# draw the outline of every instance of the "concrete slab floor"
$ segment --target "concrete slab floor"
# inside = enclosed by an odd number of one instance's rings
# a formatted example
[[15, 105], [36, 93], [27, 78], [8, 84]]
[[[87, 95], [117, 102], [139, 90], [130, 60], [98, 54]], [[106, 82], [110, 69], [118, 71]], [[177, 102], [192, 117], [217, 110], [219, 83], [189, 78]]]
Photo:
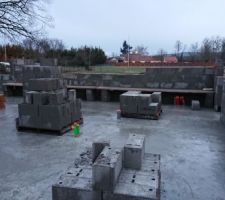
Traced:
[[193, 111], [189, 108], [176, 107], [172, 106], [163, 106], [164, 112], [159, 121], [128, 119], [123, 118], [120, 120], [116, 120], [116, 110], [120, 105], [117, 103], [83, 102], [84, 125], [81, 128], [81, 136], [75, 139], [71, 132], [61, 136], [42, 135], [30, 133], [21, 133], [16, 131], [15, 124], [15, 119], [17, 116], [17, 104], [21, 99], [12, 98], [8, 100], [6, 110], [0, 112], [0, 200], [51, 200], [51, 185], [56, 182], [61, 174], [66, 171], [67, 167], [73, 163], [75, 157], [84, 150], [87, 146], [91, 146], [93, 139], [110, 139], [112, 146], [121, 147], [127, 139], [129, 133], [146, 134], [146, 152], [161, 154], [162, 191], [161, 196], [161, 200], [225, 200], [225, 128], [219, 123], [219, 114], [211, 110], [207, 110]]

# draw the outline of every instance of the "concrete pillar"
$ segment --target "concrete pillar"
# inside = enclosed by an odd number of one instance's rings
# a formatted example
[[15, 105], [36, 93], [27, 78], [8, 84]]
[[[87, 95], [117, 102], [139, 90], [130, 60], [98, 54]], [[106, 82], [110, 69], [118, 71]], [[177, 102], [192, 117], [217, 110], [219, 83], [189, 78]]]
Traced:
[[94, 101], [94, 95], [93, 90], [89, 89], [87, 89], [86, 92], [86, 100], [89, 101]]
[[101, 90], [101, 101], [106, 102], [110, 101], [110, 95], [108, 90]]
[[214, 93], [208, 93], [207, 95], [206, 93], [205, 102], [205, 107], [210, 108], [214, 108]]

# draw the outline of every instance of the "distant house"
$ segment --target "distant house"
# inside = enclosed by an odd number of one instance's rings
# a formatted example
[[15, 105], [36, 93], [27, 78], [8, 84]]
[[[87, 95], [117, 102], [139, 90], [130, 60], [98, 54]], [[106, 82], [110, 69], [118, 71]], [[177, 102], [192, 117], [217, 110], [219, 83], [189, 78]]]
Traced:
[[[151, 63], [152, 59], [153, 60], [151, 56], [147, 55], [138, 54], [134, 53], [133, 53], [129, 55], [129, 62], [134, 63]], [[127, 63], [128, 61], [128, 55], [125, 55], [125, 60], [123, 61]]]
[[178, 63], [178, 60], [176, 56], [165, 56], [164, 59], [164, 63], [170, 63], [168, 64]]

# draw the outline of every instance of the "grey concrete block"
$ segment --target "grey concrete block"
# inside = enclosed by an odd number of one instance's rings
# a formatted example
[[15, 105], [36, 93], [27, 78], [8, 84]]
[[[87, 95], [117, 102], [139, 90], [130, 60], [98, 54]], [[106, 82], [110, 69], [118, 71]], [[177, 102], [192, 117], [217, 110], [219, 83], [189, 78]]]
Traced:
[[106, 191], [113, 191], [115, 187], [122, 168], [122, 150], [120, 149], [113, 149], [109, 147], [105, 147], [101, 154], [100, 154], [96, 160], [93, 165], [93, 187], [95, 190]]
[[149, 105], [151, 102], [151, 94], [139, 94], [137, 98], [138, 100], [137, 104], [138, 108], [137, 114], [138, 112], [138, 114], [147, 115], [148, 113], [148, 109]]
[[68, 93], [68, 97], [69, 101], [75, 101], [76, 99], [76, 90], [69, 90]]
[[159, 200], [160, 198], [160, 156], [158, 155], [150, 154], [146, 154], [145, 153], [143, 162], [144, 164], [141, 169], [142, 170], [136, 170], [124, 169], [122, 170], [116, 186], [113, 192], [104, 192], [104, 198], [102, 199], [113, 200]]
[[33, 93], [36, 93], [33, 91], [26, 91], [24, 95], [25, 95], [25, 99], [24, 97], [25, 101], [25, 103], [29, 104], [33, 104]]
[[144, 135], [134, 134], [130, 134], [128, 140], [125, 145], [124, 148], [124, 167], [126, 168], [140, 170], [142, 165], [145, 149], [145, 137]]
[[72, 123], [81, 119], [82, 117], [81, 104], [81, 100], [79, 99], [74, 100], [76, 101], [71, 101], [70, 103], [70, 107], [71, 123]]
[[41, 121], [40, 129], [53, 130], [59, 131], [60, 130], [64, 127], [68, 126], [71, 122], [70, 119], [71, 121], [69, 110], [68, 103], [64, 103], [66, 104], [56, 105], [45, 105], [39, 106], [39, 109]]
[[110, 101], [110, 94], [108, 90], [101, 90], [101, 101], [106, 102]]
[[94, 95], [93, 90], [91, 90], [87, 89], [86, 92], [86, 100], [89, 101], [94, 101]]
[[137, 113], [138, 111], [138, 98], [139, 94], [135, 93], [127, 92], [120, 95], [120, 107], [122, 115], [124, 112], [124, 114]]
[[48, 105], [49, 103], [48, 94], [45, 92], [34, 92], [32, 93], [33, 99], [33, 104], [38, 105]]
[[162, 103], [162, 93], [160, 92], [153, 92], [151, 96], [152, 102], [155, 103]]
[[150, 105], [149, 103], [149, 107], [148, 110], [150, 115], [157, 115], [160, 111], [161, 108], [159, 103], [151, 103]]
[[57, 184], [53, 185], [52, 188], [52, 200], [99, 200], [101, 199], [101, 192], [99, 191], [93, 191], [92, 187], [91, 178], [85, 178], [74, 176], [62, 176]]
[[52, 105], [56, 105], [64, 103], [64, 95], [63, 91], [58, 90], [60, 91], [49, 92], [47, 95], [49, 100], [49, 104]]
[[150, 187], [146, 185], [141, 185], [133, 183], [118, 183], [113, 193], [105, 192], [104, 195], [103, 199], [110, 200], [158, 200], [160, 199], [160, 195], [159, 191], [154, 188]]
[[106, 146], [110, 146], [110, 142], [109, 141], [105, 141], [101, 140], [103, 141], [96, 141], [92, 143], [92, 162], [94, 162], [97, 158], [99, 155], [103, 150]]
[[192, 110], [200, 110], [200, 102], [197, 100], [192, 100], [192, 106], [191, 104]]
[[27, 88], [27, 90], [38, 91], [48, 91], [61, 89], [60, 86], [60, 79], [50, 78], [42, 78], [38, 79], [30, 79], [28, 82], [26, 90]]
[[38, 105], [26, 104], [20, 104], [18, 105], [19, 119], [19, 126], [27, 128], [38, 128], [40, 123], [39, 111], [39, 107]]

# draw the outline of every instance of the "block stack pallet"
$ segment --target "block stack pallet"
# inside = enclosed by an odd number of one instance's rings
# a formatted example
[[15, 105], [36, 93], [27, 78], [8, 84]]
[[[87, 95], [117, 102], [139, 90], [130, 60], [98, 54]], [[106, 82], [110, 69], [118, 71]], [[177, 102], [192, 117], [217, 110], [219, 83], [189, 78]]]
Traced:
[[121, 116], [131, 118], [151, 119], [153, 119], [158, 120], [162, 112], [162, 103], [161, 92], [155, 92], [151, 94], [141, 94], [140, 92], [132, 91], [128, 91], [130, 92], [123, 93], [120, 97], [120, 104]]
[[[92, 150], [81, 154], [79, 158], [75, 162], [73, 166], [69, 167], [65, 174], [62, 175], [57, 183], [52, 186], [52, 200], [69, 200], [73, 199], [80, 200], [130, 200], [160, 200], [160, 155], [146, 153], [144, 152], [145, 146], [145, 139], [144, 135], [130, 134], [129, 138], [124, 148], [112, 148], [107, 141], [93, 143]], [[92, 154], [94, 151], [99, 153], [96, 159], [92, 159], [97, 156]]]
[[[62, 79], [58, 78], [36, 78], [27, 80], [28, 77], [32, 77], [32, 73], [33, 71], [28, 68], [24, 75], [27, 77], [26, 81], [24, 83], [24, 102], [18, 105], [19, 116], [16, 121], [17, 129], [21, 131], [31, 130], [37, 132], [49, 132], [61, 135], [69, 130], [70, 130], [70, 126], [76, 122], [81, 123], [83, 122], [81, 110], [81, 100], [76, 98], [76, 91], [74, 90], [67, 91]], [[59, 75], [53, 69], [53, 76], [50, 72], [49, 74], [47, 69], [41, 69], [50, 77], [58, 77]]]

